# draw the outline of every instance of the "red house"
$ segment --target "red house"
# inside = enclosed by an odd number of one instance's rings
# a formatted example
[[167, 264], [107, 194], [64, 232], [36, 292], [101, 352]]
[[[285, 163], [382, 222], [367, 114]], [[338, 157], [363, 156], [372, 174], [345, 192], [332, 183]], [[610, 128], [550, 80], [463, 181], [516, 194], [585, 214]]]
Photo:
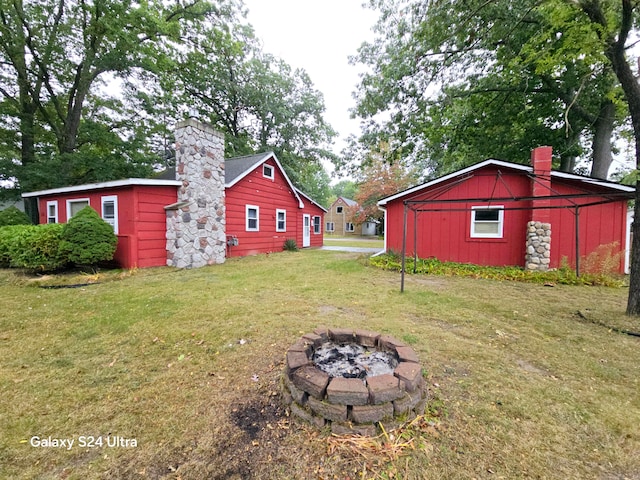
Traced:
[[113, 228], [119, 239], [115, 259], [123, 268], [146, 267], [168, 265], [183, 268], [193, 268], [209, 264], [222, 263], [228, 257], [282, 251], [285, 240], [292, 239], [301, 247], [318, 247], [323, 245], [322, 225], [325, 209], [293, 186], [273, 152], [224, 160], [224, 136], [208, 126], [192, 119], [179, 123], [176, 129], [176, 170], [170, 174], [176, 179], [129, 179], [25, 193], [24, 198], [37, 197], [40, 223], [64, 223], [82, 208], [90, 204]]
[[634, 188], [611, 182], [551, 170], [551, 147], [539, 147], [532, 152], [532, 167], [491, 159], [380, 200], [377, 205], [385, 212], [385, 249], [425, 258], [434, 257], [444, 261], [500, 266], [521, 266], [531, 270], [543, 270], [559, 267], [565, 261], [575, 267], [600, 246], [607, 245], [620, 253], [619, 272], [627, 271], [630, 228], [627, 203], [633, 196]]

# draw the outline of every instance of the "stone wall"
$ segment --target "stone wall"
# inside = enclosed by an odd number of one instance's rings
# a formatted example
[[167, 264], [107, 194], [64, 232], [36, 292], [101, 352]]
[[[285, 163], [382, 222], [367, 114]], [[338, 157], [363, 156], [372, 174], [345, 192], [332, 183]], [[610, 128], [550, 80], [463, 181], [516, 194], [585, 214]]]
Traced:
[[[332, 433], [339, 435], [346, 434], [377, 435], [379, 423], [392, 427], [401, 418], [405, 420], [424, 413], [427, 400], [427, 391], [418, 357], [412, 348], [390, 336], [363, 330], [317, 328], [314, 332], [302, 336], [286, 353], [286, 370], [283, 376], [283, 395], [285, 403], [293, 415], [319, 427], [330, 426]], [[315, 349], [329, 341], [336, 343], [356, 343], [363, 346], [393, 353], [399, 363], [393, 373], [369, 377], [364, 380], [353, 378], [331, 377], [315, 366], [312, 359]]]
[[527, 270], [538, 271], [544, 271], [549, 270], [551, 246], [551, 224], [537, 221], [530, 221], [527, 225], [527, 236], [526, 245], [525, 266]]
[[225, 206], [224, 135], [216, 131], [210, 126], [191, 118], [177, 124], [175, 133], [176, 141], [176, 179], [182, 182], [182, 186], [178, 188], [178, 203], [165, 207], [167, 226], [167, 265], [182, 268], [195, 268], [224, 262], [226, 257]]

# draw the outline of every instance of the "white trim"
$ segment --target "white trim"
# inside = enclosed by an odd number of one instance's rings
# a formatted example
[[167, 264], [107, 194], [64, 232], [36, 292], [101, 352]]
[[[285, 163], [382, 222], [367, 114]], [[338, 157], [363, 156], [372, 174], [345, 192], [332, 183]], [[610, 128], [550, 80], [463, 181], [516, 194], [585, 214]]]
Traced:
[[[287, 231], [286, 224], [286, 213], [287, 213], [285, 209], [276, 209], [276, 232], [285, 232]], [[280, 221], [279, 214], [281, 214], [282, 213], [284, 215], [283, 220], [284, 224], [284, 228], [280, 229], [279, 226]]]
[[634, 219], [634, 209], [628, 209], [626, 215], [625, 241], [626, 243], [624, 263], [624, 273], [629, 275], [630, 271], [630, 265], [631, 241], [632, 239], [631, 234], [631, 230]]
[[[117, 195], [111, 195], [107, 196], [101, 196], [101, 218], [112, 226], [116, 235], [119, 233], [119, 226], [118, 203], [118, 199]], [[113, 202], [114, 212], [114, 219], [106, 219], [104, 210], [105, 202]]]
[[302, 246], [303, 248], [310, 247], [311, 243], [311, 214], [303, 214], [303, 227]]
[[[470, 237], [473, 238], [503, 238], [504, 224], [504, 205], [488, 205], [484, 206], [471, 206], [471, 214]], [[475, 213], [480, 210], [498, 210], [498, 218], [497, 222], [498, 228], [498, 233], [491, 233], [475, 232], [475, 226], [479, 223], [494, 224], [494, 221], [489, 222], [477, 221], [475, 219]]]
[[[432, 186], [488, 166], [495, 166], [524, 172], [533, 173], [533, 167], [494, 159], [488, 159], [479, 163], [436, 179], [400, 192], [380, 200], [377, 204], [379, 206], [385, 206], [390, 202], [397, 199], [420, 191], [428, 188]], [[636, 188], [628, 186], [569, 173], [555, 171], [551, 171], [551, 177], [573, 180], [626, 192], [634, 192]]]
[[[317, 215], [312, 217], [312, 221], [313, 233], [316, 234], [322, 234], [322, 217]], [[316, 218], [317, 220], [318, 231], [316, 233]]]
[[175, 180], [162, 180], [150, 179], [130, 178], [128, 179], [120, 180], [74, 186], [51, 189], [25, 193], [21, 194], [23, 198], [37, 197], [47, 195], [85, 191], [117, 187], [141, 185], [139, 186], [181, 186], [183, 182]]
[[[273, 180], [275, 179], [275, 168], [271, 165], [270, 165], [265, 162], [262, 166], [263, 173], [263, 177]], [[270, 170], [270, 175], [269, 175], [265, 172], [266, 168]]]
[[[58, 205], [58, 201], [56, 200], [54, 201], [47, 201], [46, 205], [47, 213], [47, 223], [59, 223]], [[50, 207], [54, 207], [54, 214], [52, 217], [50, 214]], [[53, 222], [48, 221], [53, 218]]]
[[297, 189], [293, 185], [279, 161], [273, 152], [267, 152], [241, 174], [234, 178], [232, 182], [225, 183], [225, 188], [230, 188], [252, 172], [259, 166], [268, 160], [272, 158], [291, 189], [295, 198], [298, 200], [299, 208], [304, 208], [304, 204], [297, 192]]
[[71, 204], [75, 203], [86, 202], [88, 206], [91, 206], [90, 202], [90, 198], [86, 197], [87, 198], [83, 197], [84, 198], [75, 198], [67, 199], [66, 202], [66, 210], [67, 222], [72, 218], [71, 213]]
[[321, 205], [319, 204], [310, 197], [303, 192], [296, 188], [295, 187], [295, 191], [301, 196], [305, 198], [322, 210], [322, 211], [326, 213], [329, 211]]
[[[245, 227], [246, 231], [259, 231], [259, 206], [251, 205], [246, 204], [245, 209]], [[249, 226], [249, 222], [250, 218], [249, 215], [249, 210], [253, 208], [256, 212], [256, 227], [254, 228], [250, 228]], [[251, 218], [252, 221], [254, 219], [252, 218]]]

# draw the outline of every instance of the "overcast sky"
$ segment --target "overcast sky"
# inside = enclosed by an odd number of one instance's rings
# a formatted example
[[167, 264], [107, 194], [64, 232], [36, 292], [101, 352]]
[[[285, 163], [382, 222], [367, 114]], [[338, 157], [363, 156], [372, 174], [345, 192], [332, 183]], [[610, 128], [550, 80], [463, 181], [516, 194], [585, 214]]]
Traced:
[[371, 29], [377, 18], [377, 13], [361, 6], [363, 0], [243, 0], [249, 10], [248, 21], [253, 25], [257, 37], [262, 39], [265, 51], [281, 58], [291, 66], [305, 69], [315, 86], [324, 96], [326, 108], [325, 118], [340, 136], [333, 150], [338, 154], [344, 145], [343, 140], [351, 133], [358, 134], [358, 121], [349, 119], [349, 109], [355, 105], [351, 95], [358, 81], [358, 68], [348, 64], [348, 56], [356, 54], [361, 42], [373, 40]]

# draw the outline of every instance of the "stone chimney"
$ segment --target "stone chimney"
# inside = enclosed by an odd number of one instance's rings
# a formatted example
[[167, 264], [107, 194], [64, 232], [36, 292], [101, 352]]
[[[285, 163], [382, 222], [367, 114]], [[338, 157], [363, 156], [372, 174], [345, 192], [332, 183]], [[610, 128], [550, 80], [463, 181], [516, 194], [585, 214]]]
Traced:
[[194, 119], [190, 118], [178, 123], [175, 130], [176, 144], [176, 179], [182, 182], [182, 186], [178, 187], [178, 203], [165, 207], [167, 223], [167, 265], [182, 268], [195, 268], [224, 262], [226, 255], [225, 212], [224, 135], [209, 126]]
[[533, 167], [532, 194], [535, 198], [532, 202], [531, 219], [527, 226], [527, 233], [525, 263], [525, 269], [530, 270], [545, 271], [549, 269], [551, 246], [551, 213], [549, 207], [551, 203], [550, 197], [551, 193], [551, 180], [552, 148], [547, 146], [535, 148], [531, 153], [531, 163]]

